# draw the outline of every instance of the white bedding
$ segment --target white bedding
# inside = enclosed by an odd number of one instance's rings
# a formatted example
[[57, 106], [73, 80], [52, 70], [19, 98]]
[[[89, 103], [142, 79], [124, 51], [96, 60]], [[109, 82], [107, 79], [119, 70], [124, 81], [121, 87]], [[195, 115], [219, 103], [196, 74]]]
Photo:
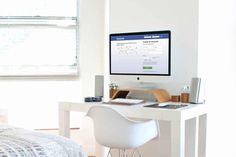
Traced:
[[10, 126], [0, 125], [0, 157], [86, 157], [86, 155], [82, 149], [82, 147], [74, 142], [70, 140], [63, 137], [41, 133], [33, 131], [29, 131], [24, 129], [12, 127]]

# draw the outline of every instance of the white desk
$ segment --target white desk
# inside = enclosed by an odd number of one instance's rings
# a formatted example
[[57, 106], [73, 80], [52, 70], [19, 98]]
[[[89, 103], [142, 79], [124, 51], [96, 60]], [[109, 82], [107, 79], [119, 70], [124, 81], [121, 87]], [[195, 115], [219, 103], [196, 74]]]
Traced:
[[[59, 102], [59, 132], [61, 136], [70, 137], [70, 131], [69, 133], [70, 123], [70, 111], [76, 111], [86, 113], [89, 109], [91, 107], [95, 105], [101, 105], [108, 106], [116, 110], [126, 116], [135, 118], [154, 119], [168, 121], [170, 121], [171, 127], [171, 157], [185, 157], [185, 126], [186, 120], [194, 118], [195, 120], [195, 136], [194, 157], [198, 157], [199, 149], [197, 148], [202, 148], [203, 156], [205, 157], [206, 128], [207, 110], [206, 105], [190, 105], [186, 107], [177, 109], [168, 109], [154, 108], [144, 107], [141, 105], [123, 106], [125, 105], [113, 105], [98, 103], [87, 103], [63, 102]], [[204, 145], [199, 147], [198, 141], [200, 140], [203, 141]], [[96, 154], [96, 157], [101, 156], [101, 154]], [[199, 135], [199, 129], [201, 132], [201, 138]]]

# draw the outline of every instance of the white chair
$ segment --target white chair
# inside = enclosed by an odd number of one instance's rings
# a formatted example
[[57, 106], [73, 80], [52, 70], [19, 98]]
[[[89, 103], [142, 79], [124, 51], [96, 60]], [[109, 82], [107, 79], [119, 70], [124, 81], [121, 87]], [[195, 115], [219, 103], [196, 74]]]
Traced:
[[[123, 156], [127, 157], [126, 150], [129, 149], [134, 149], [132, 156], [134, 156], [135, 150], [139, 147], [152, 139], [156, 137], [159, 137], [160, 134], [159, 125], [158, 121], [154, 120], [140, 121], [136, 121], [128, 119], [116, 111], [111, 108], [102, 106], [94, 106], [89, 109], [87, 116], [91, 117], [93, 121], [94, 125], [94, 132], [96, 141], [100, 144], [106, 147], [109, 147], [110, 149], [107, 156], [111, 155], [111, 149], [115, 149], [113, 148], [119, 149], [119, 157], [120, 155], [120, 150], [124, 151], [123, 152]], [[139, 155], [140, 156], [141, 156], [139, 152], [137, 151]]]

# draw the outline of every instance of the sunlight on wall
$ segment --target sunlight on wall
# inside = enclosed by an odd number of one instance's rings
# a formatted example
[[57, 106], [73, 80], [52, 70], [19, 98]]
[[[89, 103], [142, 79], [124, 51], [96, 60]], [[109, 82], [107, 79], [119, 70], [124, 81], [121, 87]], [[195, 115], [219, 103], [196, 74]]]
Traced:
[[5, 108], [8, 109], [8, 120], [10, 125], [13, 125], [28, 128], [58, 128], [58, 101], [66, 101], [70, 100], [76, 101], [80, 101], [82, 93], [81, 88], [81, 81], [36, 81], [27, 81], [4, 81], [0, 82], [1, 108]]

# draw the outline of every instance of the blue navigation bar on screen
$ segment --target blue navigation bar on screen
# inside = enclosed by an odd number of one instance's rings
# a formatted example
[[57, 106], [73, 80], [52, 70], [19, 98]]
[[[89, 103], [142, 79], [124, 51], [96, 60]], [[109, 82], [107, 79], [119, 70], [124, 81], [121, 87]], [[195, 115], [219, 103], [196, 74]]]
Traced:
[[169, 34], [165, 33], [166, 34], [150, 34], [134, 35], [116, 35], [112, 36], [111, 34], [111, 40], [113, 41], [128, 40], [143, 40], [147, 39], [145, 40], [156, 39], [169, 38]]

